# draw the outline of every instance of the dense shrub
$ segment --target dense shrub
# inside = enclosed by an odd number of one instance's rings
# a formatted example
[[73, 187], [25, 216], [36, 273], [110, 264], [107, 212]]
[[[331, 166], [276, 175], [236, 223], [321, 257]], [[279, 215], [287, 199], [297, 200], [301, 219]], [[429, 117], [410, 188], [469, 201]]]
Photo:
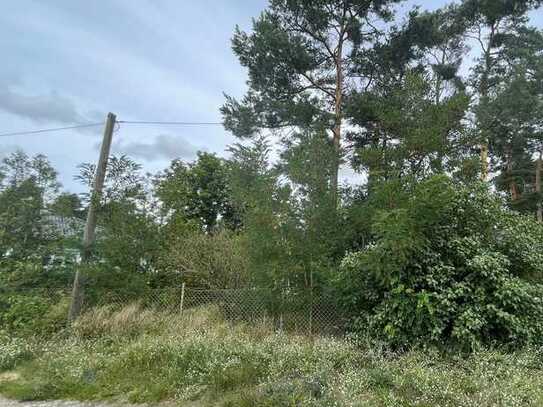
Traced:
[[[161, 272], [165, 270], [170, 272], [181, 273], [185, 281], [192, 286], [212, 288], [237, 288], [245, 286], [249, 279], [249, 262], [247, 255], [245, 235], [222, 230], [212, 234], [202, 234], [201, 231], [187, 229], [184, 233], [178, 234], [167, 240], [160, 259]], [[167, 283], [171, 285], [171, 279]]]
[[9, 258], [0, 258], [0, 333], [5, 332], [15, 335], [36, 335], [49, 334], [57, 331], [64, 327], [67, 320], [69, 285], [73, 276], [73, 265], [63, 257], [51, 257], [50, 261], [44, 266], [37, 257], [31, 257], [24, 260]]
[[13, 293], [3, 296], [0, 302], [0, 333], [4, 332], [9, 334], [18, 336], [25, 335], [45, 335], [60, 331], [66, 325], [69, 304], [68, 297], [63, 293], [56, 293], [48, 291], [43, 292], [33, 291], [26, 291], [21, 293]]
[[452, 342], [471, 349], [481, 344], [513, 344], [540, 343], [543, 339], [543, 286], [540, 282], [543, 275], [543, 226], [530, 219], [506, 210], [498, 199], [483, 186], [472, 188], [456, 185], [446, 177], [439, 175], [412, 187], [407, 199], [394, 208], [380, 211], [373, 223], [375, 241], [364, 250], [345, 256], [339, 280], [344, 304], [351, 311], [355, 324], [359, 329], [368, 330], [396, 346], [418, 343]]

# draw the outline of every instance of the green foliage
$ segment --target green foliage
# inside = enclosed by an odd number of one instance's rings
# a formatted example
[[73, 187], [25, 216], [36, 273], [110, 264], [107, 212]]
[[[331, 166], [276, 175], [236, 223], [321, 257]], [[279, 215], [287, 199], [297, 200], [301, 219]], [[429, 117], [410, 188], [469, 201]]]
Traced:
[[279, 163], [273, 167], [269, 164], [269, 148], [264, 138], [259, 138], [246, 145], [237, 144], [231, 148], [232, 156], [229, 163], [233, 198], [242, 219], [241, 232], [244, 236], [250, 281], [255, 285], [278, 288], [285, 287], [324, 287], [331, 266], [341, 258], [347, 241], [345, 234], [351, 226], [336, 209], [335, 195], [331, 189], [330, 176], [333, 167], [326, 164], [332, 162], [335, 153], [324, 132], [308, 132], [294, 133], [283, 142]]
[[251, 282], [258, 286], [268, 286], [281, 285], [291, 271], [288, 266], [290, 260], [288, 256], [288, 243], [285, 238], [285, 230], [288, 226], [288, 201], [290, 193], [290, 188], [279, 184], [279, 172], [276, 168], [272, 168], [269, 163], [270, 148], [265, 138], [258, 138], [248, 145], [236, 144], [229, 148], [232, 156], [229, 162], [233, 201], [241, 217], [243, 227], [242, 232], [245, 236], [249, 269], [251, 270]]
[[351, 133], [350, 138], [354, 144], [353, 165], [359, 170], [368, 171], [370, 189], [374, 182], [395, 177], [410, 176], [421, 177], [456, 168], [463, 157], [461, 148], [464, 128], [463, 119], [469, 100], [465, 93], [457, 92], [447, 97], [440, 97], [434, 94], [435, 85], [429, 75], [420, 74], [415, 71], [409, 73], [391, 89], [388, 82], [381, 87], [377, 87], [371, 92], [354, 93], [351, 97], [353, 104], [346, 110], [354, 123], [360, 125], [364, 129]]
[[34, 323], [39, 320], [41, 316], [45, 313], [48, 307], [46, 299], [38, 297], [26, 295], [11, 295], [2, 300], [3, 306], [6, 310], [2, 312], [0, 321], [2, 326], [9, 332], [15, 332], [23, 330], [23, 329], [32, 332]]
[[45, 193], [53, 193], [57, 191], [59, 186], [56, 178], [57, 174], [56, 170], [50, 164], [46, 156], [40, 154], [30, 157], [20, 150], [2, 159], [0, 166], [0, 190], [4, 190], [10, 187], [14, 188], [19, 186], [27, 180], [31, 180]]
[[58, 195], [50, 206], [51, 212], [59, 216], [66, 217], [76, 217], [81, 218], [83, 217], [82, 204], [79, 195], [65, 192]]
[[169, 168], [156, 178], [156, 194], [162, 203], [162, 210], [166, 216], [175, 217], [181, 217], [182, 219], [195, 221], [208, 233], [215, 232], [220, 222], [231, 228], [236, 229], [238, 222], [237, 215], [231, 204], [228, 180], [228, 174], [225, 162], [213, 154], [199, 152], [197, 160], [191, 163], [185, 163], [179, 160], [174, 160]]
[[[343, 138], [341, 126], [344, 118], [343, 109], [351, 101], [346, 97], [357, 89], [369, 86], [372, 82], [374, 71], [373, 55], [368, 51], [381, 35], [389, 30], [388, 23], [394, 13], [393, 5], [402, 0], [321, 1], [317, 2], [305, 1], [270, 0], [268, 8], [253, 22], [252, 32], [247, 33], [236, 27], [232, 42], [232, 48], [242, 66], [247, 67], [249, 91], [240, 101], [228, 96], [221, 110], [226, 128], [241, 138], [254, 137], [263, 129], [274, 129], [287, 139], [297, 130], [330, 131], [333, 135], [334, 156], [327, 164], [331, 170], [330, 178], [335, 194], [338, 186], [338, 173], [342, 155], [341, 145]], [[382, 26], [377, 30], [374, 24]]]
[[58, 188], [56, 177], [57, 173], [52, 167], [45, 156], [40, 155], [30, 158], [25, 153], [18, 151], [3, 159], [0, 164], [0, 258], [22, 259], [29, 257], [46, 259], [59, 239], [55, 231], [48, 227], [43, 215], [43, 210], [46, 204], [52, 199]]
[[[110, 157], [102, 198], [97, 211], [97, 239], [94, 249], [94, 255], [102, 260], [102, 266], [108, 270], [114, 270], [114, 276], [124, 275], [122, 279], [134, 273], [148, 272], [152, 270], [158, 255], [158, 248], [161, 243], [158, 224], [155, 218], [156, 214], [156, 203], [149, 190], [150, 180], [141, 174], [141, 165], [124, 155]], [[95, 165], [86, 163], [79, 166], [80, 172], [77, 179], [85, 185], [91, 187], [94, 177]], [[89, 195], [85, 194], [84, 198], [85, 204], [89, 204]]]
[[444, 176], [431, 178], [414, 186], [405, 199], [392, 209], [378, 211], [373, 224], [375, 242], [363, 250], [349, 255], [344, 259], [338, 282], [344, 291], [344, 301], [351, 311], [359, 329], [367, 329], [396, 346], [406, 346], [418, 343], [455, 343], [465, 348], [472, 349], [483, 344], [511, 344], [540, 343], [543, 339], [543, 326], [540, 321], [543, 315], [542, 286], [543, 259], [541, 248], [543, 226], [503, 208], [500, 201], [483, 187], [470, 188], [457, 185]]
[[109, 204], [102, 212], [97, 247], [97, 255], [105, 261], [109, 267], [128, 274], [140, 272], [147, 272], [153, 270], [161, 242], [161, 238], [158, 225], [150, 214], [138, 207], [138, 203], [127, 201], [116, 201]]
[[66, 286], [70, 282], [73, 271], [73, 264], [69, 262], [65, 262], [62, 257], [60, 263], [53, 259], [48, 264], [43, 265], [40, 258], [32, 257], [22, 260], [7, 259], [0, 261], [0, 286], [3, 290], [14, 291], [36, 288], [53, 289]]
[[78, 265], [86, 279], [86, 286], [85, 295], [89, 304], [94, 304], [99, 301], [102, 303], [113, 302], [116, 296], [121, 296], [121, 298], [131, 298], [135, 299], [144, 294], [151, 288], [154, 275], [151, 273], [137, 272], [120, 268], [112, 268], [107, 264]]
[[[142, 166], [126, 155], [110, 156], [100, 204], [105, 207], [111, 202], [121, 201], [129, 199], [136, 199], [142, 196], [144, 180], [141, 174], [141, 170]], [[88, 187], [90, 191], [82, 195], [86, 206], [89, 202], [91, 189], [95, 178], [96, 165], [91, 163], [83, 163], [78, 166], [79, 170], [79, 174], [75, 177], [80, 183]]]
[[494, 178], [497, 188], [507, 192], [511, 206], [517, 210], [535, 214], [537, 205], [542, 200], [535, 191], [536, 177], [536, 164], [533, 156], [542, 151], [543, 137], [539, 128], [542, 109], [541, 96], [542, 83], [541, 68], [542, 58], [536, 50], [543, 46], [543, 32], [521, 26], [508, 34], [503, 41], [501, 53], [507, 62], [496, 76], [499, 81], [494, 87], [494, 92], [487, 102], [479, 106], [478, 112], [481, 128], [489, 135], [490, 145], [494, 167], [500, 174]]
[[63, 293], [56, 293], [53, 291], [39, 291], [23, 290], [25, 291], [3, 294], [0, 303], [0, 334], [7, 333], [11, 335], [28, 336], [39, 336], [46, 335], [57, 332], [65, 327], [68, 308], [68, 297]]
[[541, 0], [509, 0], [505, 1], [481, 0], [464, 0], [460, 9], [460, 15], [470, 22], [483, 22], [484, 24], [491, 25], [501, 20], [509, 18], [519, 18], [524, 16], [530, 9], [539, 7], [541, 4]]
[[70, 273], [70, 266], [74, 256], [68, 248], [67, 239], [60, 231], [53, 217], [48, 214], [47, 207], [55, 201], [59, 186], [56, 177], [56, 172], [50, 164], [45, 156], [39, 155], [31, 158], [22, 152], [16, 152], [3, 159], [0, 165], [0, 287], [6, 290], [23, 287], [42, 286], [53, 286], [57, 283], [63, 284]]
[[19, 258], [23, 257], [40, 246], [47, 244], [47, 239], [43, 231], [40, 227], [41, 215], [41, 210], [43, 206], [43, 197], [39, 187], [30, 179], [15, 187], [10, 187], [3, 191], [0, 197], [1, 216], [0, 221], [2, 225], [0, 235], [2, 242], [1, 248], [2, 252]]
[[[187, 230], [174, 236], [165, 242], [158, 265], [161, 271], [175, 273], [190, 286], [206, 288], [238, 288], [247, 286], [250, 276], [248, 261], [246, 235], [238, 234], [225, 230], [217, 232], [211, 235], [204, 234], [197, 230]], [[171, 278], [168, 284], [172, 283]]]

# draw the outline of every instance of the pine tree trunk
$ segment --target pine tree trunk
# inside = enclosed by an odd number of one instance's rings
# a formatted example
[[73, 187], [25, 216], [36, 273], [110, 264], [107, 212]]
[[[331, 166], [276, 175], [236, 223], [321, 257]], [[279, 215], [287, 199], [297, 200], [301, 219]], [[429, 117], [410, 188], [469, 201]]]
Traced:
[[537, 204], [537, 210], [536, 215], [538, 221], [543, 223], [543, 204], [541, 198], [541, 187], [542, 189], [541, 180], [541, 174], [543, 167], [543, 150], [540, 151], [536, 166], [535, 183], [536, 183], [535, 188], [537, 195], [538, 193]]
[[342, 62], [343, 48], [343, 30], [336, 49], [336, 77], [335, 90], [334, 117], [335, 123], [332, 131], [333, 135], [334, 161], [332, 164], [331, 185], [331, 189], [337, 205], [338, 186], [339, 180], [339, 168], [341, 160], [341, 145], [342, 109], [343, 87], [343, 66]]
[[481, 172], [481, 177], [480, 177], [482, 181], [487, 181], [488, 179], [489, 170], [488, 159], [488, 143], [484, 140], [480, 145], [480, 150]]
[[[496, 27], [493, 25], [490, 30], [486, 49], [484, 49], [484, 55], [485, 65], [481, 80], [479, 87], [480, 99], [480, 106], [484, 106], [488, 103], [489, 85], [489, 77], [492, 63], [491, 56], [491, 48], [496, 32]], [[489, 141], [484, 131], [480, 140], [480, 144], [481, 181], [487, 181], [489, 173], [489, 166], [488, 162], [489, 152]]]
[[[489, 151], [488, 142], [483, 130], [483, 133], [480, 143], [480, 153], [481, 173], [480, 177], [482, 181], [487, 181], [489, 172], [488, 165], [488, 149]], [[480, 91], [480, 96], [481, 98], [480, 105], [484, 105], [487, 104], [488, 98], [488, 73], [486, 68], [481, 80]]]
[[513, 161], [512, 146], [508, 145], [507, 149], [506, 166], [506, 170], [507, 184], [508, 182], [511, 197], [511, 201], [514, 202], [519, 199], [519, 194], [517, 186], [513, 176]]

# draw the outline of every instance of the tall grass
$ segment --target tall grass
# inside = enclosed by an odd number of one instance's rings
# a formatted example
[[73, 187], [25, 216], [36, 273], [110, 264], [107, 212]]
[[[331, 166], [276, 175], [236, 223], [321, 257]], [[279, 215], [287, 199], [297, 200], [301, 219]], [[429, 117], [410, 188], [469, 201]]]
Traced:
[[[486, 406], [543, 406], [543, 353], [539, 350], [526, 350], [512, 355], [489, 350], [466, 357], [444, 355], [434, 351], [415, 351], [403, 354], [392, 354], [383, 349], [365, 346], [361, 341], [325, 338], [313, 339], [275, 334], [266, 324], [232, 326], [221, 319], [218, 310], [212, 307], [191, 310], [183, 316], [142, 309], [137, 303], [121, 309], [99, 308], [85, 314], [65, 336], [26, 350], [25, 354], [4, 365], [4, 369], [15, 368], [17, 380], [0, 381], [0, 392], [19, 399], [69, 398], [74, 399], [109, 399], [134, 402], [151, 402], [170, 400], [204, 406]], [[22, 342], [9, 348], [30, 346]]]

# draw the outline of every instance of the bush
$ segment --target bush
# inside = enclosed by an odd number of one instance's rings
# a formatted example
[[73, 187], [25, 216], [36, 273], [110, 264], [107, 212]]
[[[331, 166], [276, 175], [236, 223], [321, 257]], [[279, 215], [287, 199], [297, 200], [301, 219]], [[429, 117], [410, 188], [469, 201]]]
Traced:
[[427, 180], [414, 187], [407, 199], [394, 209], [382, 211], [376, 216], [373, 226], [376, 241], [364, 250], [349, 255], [344, 259], [339, 283], [344, 304], [351, 309], [353, 321], [360, 330], [368, 330], [396, 347], [418, 343], [438, 343], [449, 342], [470, 350], [483, 344], [512, 344], [542, 343], [543, 337], [543, 286], [540, 282], [543, 275], [543, 226], [530, 219], [504, 209], [500, 200], [481, 186], [470, 188], [453, 184], [447, 177], [439, 176]]
[[237, 288], [245, 286], [249, 279], [249, 268], [246, 249], [246, 241], [244, 235], [231, 232], [224, 229], [213, 234], [207, 235], [197, 231], [189, 231], [174, 236], [168, 241], [160, 259], [162, 268], [176, 273], [183, 272], [184, 280], [191, 286], [210, 288]]
[[69, 298], [66, 294], [50, 291], [41, 292], [29, 290], [31, 291], [9, 293], [0, 302], [0, 329], [13, 335], [25, 336], [34, 335], [45, 335], [60, 331], [65, 326], [67, 319], [69, 304]]

